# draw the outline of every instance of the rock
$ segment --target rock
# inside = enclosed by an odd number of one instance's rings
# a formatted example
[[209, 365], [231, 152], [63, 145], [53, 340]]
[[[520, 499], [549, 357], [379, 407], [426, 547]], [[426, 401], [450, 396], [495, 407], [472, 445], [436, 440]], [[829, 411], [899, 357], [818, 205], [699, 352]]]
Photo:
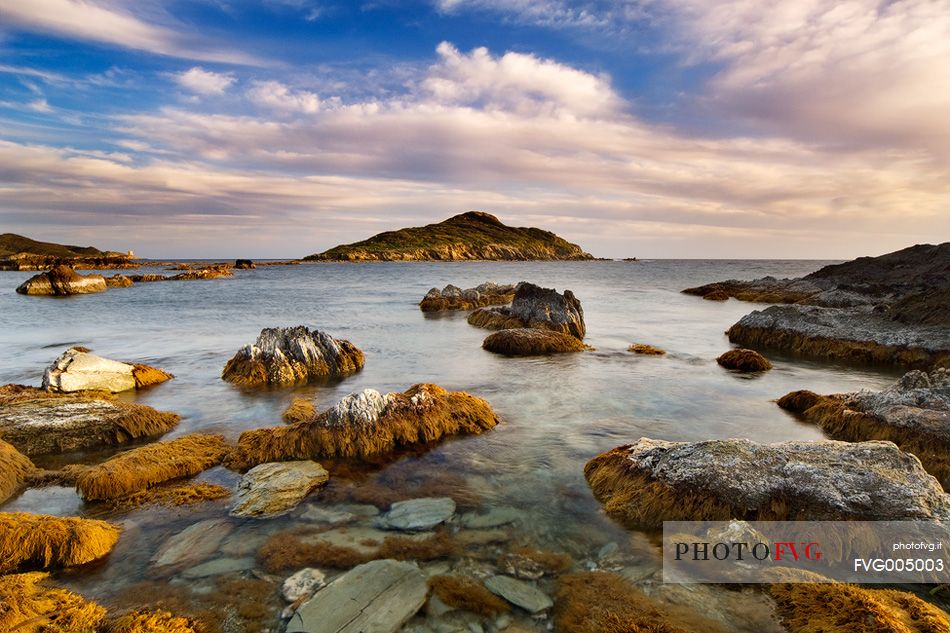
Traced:
[[236, 502], [230, 513], [233, 516], [268, 518], [284, 514], [295, 508], [308, 494], [328, 481], [329, 475], [321, 465], [312, 461], [297, 461], [291, 462], [267, 463], [254, 467], [243, 476], [237, 487]]
[[336, 405], [310, 420], [290, 425], [247, 431], [241, 434], [237, 450], [233, 452], [227, 463], [232, 469], [243, 470], [259, 463], [292, 459], [317, 459], [327, 457], [354, 457], [365, 458], [392, 453], [399, 448], [435, 441], [445, 436], [467, 433], [477, 434], [492, 428], [498, 423], [498, 418], [487, 402], [463, 392], [449, 392], [436, 385], [420, 384], [412, 387], [405, 392], [383, 394], [371, 389], [347, 396]]
[[335, 339], [324, 332], [307, 329], [304, 325], [290, 328], [267, 328], [262, 330], [255, 344], [245, 346], [227, 363], [222, 374], [223, 380], [245, 386], [286, 386], [304, 383], [316, 379], [345, 376], [360, 371], [364, 363], [364, 353], [348, 341]]
[[155, 368], [144, 365], [136, 365], [107, 359], [93, 354], [82, 348], [70, 348], [59, 357], [45, 370], [42, 385], [47, 391], [66, 393], [85, 391], [105, 391], [115, 393], [146, 386], [144, 378], [147, 373], [148, 385], [160, 383], [172, 378], [171, 374]]
[[59, 265], [44, 273], [35, 275], [16, 288], [16, 293], [30, 295], [46, 295], [65, 296], [79, 294], [86, 294], [102, 292], [107, 289], [106, 282], [102, 275], [94, 274], [84, 276], [77, 273], [70, 267], [63, 265]]
[[496, 217], [485, 212], [469, 211], [452, 217], [440, 223], [385, 232], [354, 244], [340, 245], [322, 253], [307, 256], [304, 260], [323, 261], [414, 261], [507, 260], [589, 260], [594, 258], [579, 247], [547, 231], [535, 228], [506, 226]]
[[315, 506], [310, 506], [298, 517], [300, 520], [318, 523], [334, 525], [352, 523], [357, 519], [356, 515], [349, 512]]
[[158, 436], [174, 428], [181, 419], [177, 414], [157, 411], [148, 406], [115, 400], [105, 393], [81, 394], [58, 394], [19, 385], [0, 386], [0, 436], [23, 454], [31, 456], [119, 445], [136, 439]]
[[924, 471], [919, 460], [888, 442], [845, 443], [836, 441], [792, 442], [761, 444], [739, 439], [719, 440], [691, 443], [641, 439], [634, 444], [619, 447], [592, 459], [585, 467], [585, 474], [594, 494], [615, 517], [632, 526], [659, 527], [664, 520], [932, 520], [950, 518], [950, 498], [936, 480]]
[[448, 285], [442, 290], [433, 287], [418, 305], [423, 312], [433, 312], [451, 310], [469, 310], [480, 307], [510, 303], [514, 298], [515, 284], [496, 284], [492, 282], [487, 282], [474, 288], [462, 290], [452, 285]]
[[244, 558], [217, 558], [187, 569], [180, 574], [183, 578], [191, 580], [236, 573], [253, 570], [256, 565], [256, 560], [252, 557], [246, 557]]
[[724, 368], [746, 373], [766, 371], [772, 369], [772, 364], [768, 359], [753, 350], [739, 348], [730, 350], [721, 355], [716, 359], [718, 364]]
[[300, 607], [287, 624], [286, 633], [311, 633], [316, 630], [325, 633], [395, 633], [414, 615], [420, 610], [426, 600], [428, 589], [425, 577], [416, 565], [392, 560], [379, 560], [360, 565], [333, 581]]
[[254, 526], [253, 532], [247, 529], [241, 529], [233, 531], [224, 539], [219, 548], [218, 552], [226, 557], [233, 558], [242, 558], [251, 556], [258, 551], [261, 547], [269, 538], [270, 534], [260, 531], [259, 526]]
[[291, 575], [282, 583], [281, 594], [286, 601], [291, 602], [295, 602], [313, 595], [316, 591], [326, 586], [325, 575], [322, 571], [312, 568], [304, 568]]
[[234, 269], [255, 269], [257, 268], [253, 261], [248, 259], [239, 259], [235, 261]]
[[482, 345], [483, 349], [495, 353], [511, 356], [524, 356], [543, 355], [584, 351], [586, 347], [581, 340], [567, 334], [550, 330], [527, 328], [502, 329], [490, 335], [484, 340]]
[[153, 567], [162, 571], [184, 567], [192, 567], [206, 560], [211, 557], [234, 527], [223, 519], [210, 519], [196, 523], [167, 539], [157, 552], [152, 559]]
[[586, 333], [586, 327], [580, 302], [569, 289], [560, 295], [555, 289], [543, 288], [527, 282], [520, 282], [516, 288], [514, 299], [510, 306], [480, 308], [469, 315], [468, 322], [473, 325], [490, 329], [530, 328], [550, 330], [567, 334], [582, 340]]
[[938, 245], [918, 245], [878, 257], [865, 257], [841, 264], [827, 266], [800, 279], [777, 279], [770, 277], [749, 281], [731, 280], [688, 289], [682, 292], [708, 297], [713, 294], [731, 296], [743, 300], [796, 305], [775, 306], [748, 314], [728, 330], [729, 340], [740, 345], [811, 357], [875, 364], [887, 364], [910, 368], [925, 368], [950, 365], [950, 246], [949, 242]]
[[421, 498], [393, 503], [389, 511], [378, 519], [378, 525], [384, 529], [408, 531], [417, 531], [428, 530], [450, 519], [455, 514], [456, 506], [454, 499], [446, 497], [442, 498]]
[[134, 286], [134, 282], [127, 276], [120, 274], [116, 274], [105, 278], [106, 286], [109, 288], [122, 288]]
[[[393, 536], [392, 533], [379, 529], [356, 526], [346, 526], [302, 537], [301, 541], [307, 545], [325, 544], [337, 548], [343, 548], [351, 550], [362, 556], [370, 556], [375, 555], [385, 540]], [[405, 537], [417, 541], [424, 541], [432, 536], [432, 533], [418, 532]]]
[[495, 575], [485, 580], [484, 584], [489, 590], [513, 604], [531, 613], [537, 613], [553, 606], [553, 602], [550, 597], [532, 584], [506, 576]]
[[833, 439], [849, 441], [881, 440], [894, 442], [901, 450], [916, 455], [921, 461], [925, 469], [939, 480], [945, 489], [950, 489], [950, 371], [940, 368], [928, 374], [918, 370], [911, 371], [888, 388], [877, 392], [865, 390], [847, 394], [824, 396], [805, 391], [793, 392], [778, 400], [779, 406], [799, 415], [806, 421], [817, 425]]
[[633, 344], [629, 346], [628, 351], [638, 354], [645, 355], [664, 355], [667, 353], [662, 349], [646, 344]]
[[461, 520], [462, 526], [468, 529], [485, 529], [498, 527], [522, 521], [525, 516], [524, 512], [516, 508], [510, 507], [493, 507], [488, 512], [483, 514], [469, 513], [462, 515]]

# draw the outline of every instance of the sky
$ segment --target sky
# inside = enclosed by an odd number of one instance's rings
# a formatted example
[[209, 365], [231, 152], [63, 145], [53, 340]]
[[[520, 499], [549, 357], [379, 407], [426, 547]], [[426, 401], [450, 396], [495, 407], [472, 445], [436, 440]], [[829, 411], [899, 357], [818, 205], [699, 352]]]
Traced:
[[386, 230], [435, 222], [468, 210], [490, 211], [507, 224], [550, 229], [600, 257], [849, 258], [950, 239], [950, 0], [615, 0], [355, 0], [196, 0], [0, 0], [0, 229], [40, 239], [124, 251], [147, 257], [296, 258]]

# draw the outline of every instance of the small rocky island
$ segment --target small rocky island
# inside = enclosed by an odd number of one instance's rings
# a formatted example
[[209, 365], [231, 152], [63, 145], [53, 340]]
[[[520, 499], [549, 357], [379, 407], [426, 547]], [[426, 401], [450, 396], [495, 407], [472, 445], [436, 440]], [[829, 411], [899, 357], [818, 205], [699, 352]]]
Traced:
[[138, 265], [133, 259], [133, 252], [122, 253], [113, 251], [103, 251], [91, 246], [84, 247], [43, 242], [12, 233], [0, 234], [0, 270], [15, 270], [26, 271], [45, 270], [61, 263], [67, 263], [73, 268], [97, 269], [114, 268], [133, 268]]
[[950, 242], [937, 245], [918, 245], [877, 257], [864, 257], [845, 263], [827, 266], [802, 278], [790, 279], [763, 278], [751, 281], [729, 280], [686, 289], [682, 292], [713, 300], [735, 298], [739, 300], [781, 304], [747, 314], [726, 332], [733, 343], [757, 349], [773, 349], [780, 352], [810, 357], [923, 369], [950, 364]]
[[495, 216], [484, 212], [473, 211], [454, 216], [440, 223], [385, 232], [356, 243], [337, 246], [324, 252], [307, 256], [304, 261], [455, 261], [478, 260], [593, 260], [592, 255], [583, 251], [580, 246], [569, 242], [551, 232], [536, 228], [506, 226]]

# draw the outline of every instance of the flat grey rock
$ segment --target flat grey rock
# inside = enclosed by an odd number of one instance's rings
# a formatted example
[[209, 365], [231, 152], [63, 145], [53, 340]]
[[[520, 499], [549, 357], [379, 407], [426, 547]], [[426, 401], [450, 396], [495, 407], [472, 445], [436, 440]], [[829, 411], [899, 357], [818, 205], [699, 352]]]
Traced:
[[224, 539], [234, 527], [224, 519], [208, 519], [194, 524], [169, 538], [152, 558], [154, 568], [173, 568], [183, 566], [193, 566], [210, 558], [219, 547]]
[[378, 527], [385, 529], [409, 531], [418, 531], [430, 529], [448, 520], [455, 514], [456, 504], [451, 498], [445, 497], [441, 498], [421, 498], [393, 503], [389, 511], [378, 520]]
[[531, 613], [537, 613], [553, 606], [553, 602], [549, 596], [532, 584], [506, 576], [499, 576], [488, 577], [484, 584], [489, 590], [513, 604]]
[[332, 582], [299, 608], [289, 621], [286, 629], [287, 633], [395, 633], [424, 605], [428, 592], [425, 576], [415, 564], [391, 560], [377, 560], [358, 566]]
[[190, 568], [182, 572], [180, 576], [187, 579], [197, 579], [252, 570], [256, 567], [256, 560], [252, 557], [247, 557], [243, 558], [222, 558], [214, 559]]

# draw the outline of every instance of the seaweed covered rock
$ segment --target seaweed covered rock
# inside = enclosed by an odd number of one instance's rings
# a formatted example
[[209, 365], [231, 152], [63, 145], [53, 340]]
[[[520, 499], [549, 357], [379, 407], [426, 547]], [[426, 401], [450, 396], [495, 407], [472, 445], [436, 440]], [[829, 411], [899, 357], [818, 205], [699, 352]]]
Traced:
[[660, 348], [651, 345], [638, 343], [636, 344], [632, 344], [628, 347], [628, 351], [640, 355], [649, 355], [658, 356], [665, 355], [666, 351]]
[[746, 373], [766, 371], [772, 369], [772, 365], [770, 361], [762, 355], [756, 351], [742, 348], [738, 348], [727, 351], [716, 359], [718, 364], [724, 368]]
[[28, 477], [37, 471], [32, 461], [7, 442], [0, 440], [0, 505], [25, 485]]
[[580, 302], [569, 289], [560, 294], [554, 289], [545, 288], [526, 282], [520, 282], [516, 288], [514, 298], [510, 306], [491, 307], [478, 309], [469, 315], [468, 322], [475, 326], [490, 329], [531, 328], [545, 329], [568, 334], [578, 339], [583, 339], [586, 333], [583, 311]]
[[691, 443], [662, 441], [642, 438], [633, 444], [619, 447], [591, 459], [584, 468], [587, 481], [609, 514], [631, 526], [659, 527], [665, 520], [926, 520], [950, 518], [950, 497], [914, 456], [903, 452], [890, 442], [851, 443], [827, 440], [823, 441], [761, 444], [741, 439], [717, 440]]
[[170, 480], [192, 476], [221, 463], [229, 448], [223, 436], [195, 434], [164, 442], [160, 442], [136, 448], [120, 454], [100, 464], [86, 468], [77, 476], [76, 489], [86, 501], [90, 501], [120, 498]]
[[67, 590], [47, 586], [43, 583], [48, 577], [48, 573], [32, 572], [0, 576], [0, 630], [21, 633], [86, 633], [98, 631], [106, 615], [106, 609], [95, 603]]
[[256, 269], [257, 267], [253, 261], [249, 259], [237, 259], [233, 268], [243, 270], [252, 269]]
[[864, 390], [852, 393], [826, 396], [807, 391], [791, 392], [777, 401], [779, 406], [818, 426], [833, 439], [848, 441], [884, 440], [894, 442], [902, 450], [917, 456], [927, 471], [939, 479], [945, 489], [950, 489], [950, 371], [940, 368], [928, 374], [918, 370], [911, 371], [886, 389], [879, 391]]
[[559, 578], [555, 597], [554, 622], [558, 633], [692, 633], [701, 631], [705, 633], [724, 633], [728, 630], [718, 623], [685, 609], [654, 602], [639, 589], [633, 586], [621, 575], [603, 571], [592, 571], [569, 574]]
[[303, 325], [289, 328], [267, 328], [262, 330], [255, 344], [243, 347], [226, 365], [222, 374], [223, 380], [244, 386], [287, 386], [301, 384], [316, 379], [346, 376], [361, 370], [364, 363], [364, 353], [347, 340], [336, 339], [325, 333], [317, 330], [310, 330]]
[[585, 351], [586, 347], [581, 340], [570, 335], [551, 330], [528, 328], [514, 328], [501, 330], [486, 337], [482, 345], [483, 349], [494, 353], [512, 356], [526, 356]]
[[105, 278], [106, 286], [109, 288], [124, 288], [133, 286], [134, 282], [127, 276], [120, 274], [116, 274]]
[[296, 507], [308, 494], [328, 481], [329, 475], [321, 465], [312, 461], [304, 461], [266, 463], [254, 467], [244, 475], [238, 485], [235, 504], [230, 513], [233, 516], [268, 518], [287, 513]]
[[201, 623], [191, 618], [176, 616], [165, 610], [154, 610], [138, 609], [133, 611], [114, 616], [110, 616], [101, 633], [202, 633], [207, 629]]
[[172, 375], [162, 370], [143, 364], [131, 364], [107, 359], [91, 353], [83, 348], [73, 348], [67, 350], [45, 370], [42, 384], [43, 388], [49, 391], [67, 393], [85, 391], [105, 391], [114, 393], [153, 385], [172, 379]]
[[80, 275], [71, 268], [65, 265], [59, 265], [46, 272], [35, 275], [16, 288], [16, 293], [28, 295], [42, 295], [63, 296], [103, 292], [108, 288], [104, 277], [98, 274]]
[[770, 585], [768, 592], [775, 601], [778, 615], [789, 633], [809, 633], [820, 631], [839, 633], [891, 632], [896, 633], [934, 633], [950, 631], [950, 619], [946, 612], [910, 593], [891, 589], [875, 589], [846, 584], [798, 583]]
[[510, 610], [509, 604], [487, 589], [480, 580], [468, 576], [456, 575], [439, 575], [429, 578], [428, 583], [434, 595], [444, 604], [452, 608], [468, 611], [486, 617], [491, 617]]
[[329, 457], [347, 457], [366, 458], [390, 453], [400, 448], [432, 442], [447, 436], [466, 433], [477, 434], [493, 428], [498, 422], [497, 416], [486, 401], [463, 392], [450, 392], [433, 384], [417, 384], [405, 392], [382, 394], [372, 388], [347, 396], [333, 407], [308, 420], [285, 426], [247, 431], [241, 434], [237, 447], [227, 459], [227, 466], [241, 470], [266, 462]]
[[74, 394], [59, 394], [20, 385], [0, 385], [0, 437], [26, 455], [31, 456], [118, 445], [137, 439], [156, 436], [166, 433], [179, 423], [181, 417], [174, 413], [158, 411], [148, 406], [120, 401], [105, 392], [85, 392]]
[[101, 558], [109, 554], [119, 538], [120, 528], [107, 522], [75, 517], [61, 517], [18, 512], [14, 513], [0, 513], [0, 573], [7, 573], [19, 570], [46, 570], [81, 565]]
[[452, 310], [470, 310], [476, 308], [510, 303], [514, 298], [515, 284], [498, 284], [491, 282], [486, 282], [476, 287], [463, 290], [451, 284], [444, 287], [441, 291], [437, 288], [432, 288], [418, 305], [423, 312], [432, 312]]

